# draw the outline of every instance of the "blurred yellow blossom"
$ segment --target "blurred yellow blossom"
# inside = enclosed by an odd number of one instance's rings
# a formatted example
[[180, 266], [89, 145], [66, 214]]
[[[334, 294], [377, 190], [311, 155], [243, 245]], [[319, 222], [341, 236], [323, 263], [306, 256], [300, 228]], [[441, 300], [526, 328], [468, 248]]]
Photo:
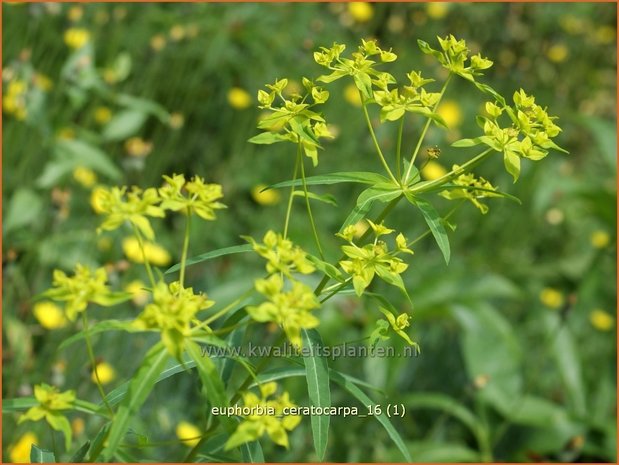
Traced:
[[33, 308], [33, 313], [38, 322], [46, 329], [52, 330], [64, 327], [67, 325], [67, 320], [61, 308], [52, 302], [48, 301], [42, 301], [35, 304]]
[[429, 180], [434, 180], [439, 178], [447, 174], [447, 170], [439, 163], [431, 160], [422, 168], [421, 173], [424, 179]]
[[31, 446], [38, 443], [38, 438], [33, 432], [27, 432], [18, 439], [16, 443], [8, 448], [9, 460], [12, 463], [30, 463], [30, 454]]
[[113, 241], [110, 237], [104, 236], [106, 237], [102, 237], [98, 238], [97, 242], [97, 246], [98, 250], [105, 252], [111, 250], [113, 245]]
[[198, 427], [190, 423], [185, 421], [181, 421], [176, 428], [176, 434], [178, 439], [182, 441], [184, 445], [192, 447], [199, 443], [202, 433]]
[[605, 231], [601, 230], [597, 230], [592, 233], [590, 237], [590, 240], [593, 247], [601, 249], [607, 247], [610, 242], [610, 235]]
[[[144, 253], [148, 262], [157, 266], [167, 266], [171, 261], [171, 257], [168, 251], [156, 243], [146, 241], [148, 242], [144, 242]], [[122, 246], [123, 250], [128, 259], [136, 263], [144, 263], [144, 257], [138, 241], [134, 236], [123, 239]]]
[[569, 51], [566, 45], [562, 43], [558, 43], [551, 46], [547, 51], [547, 57], [552, 61], [556, 63], [560, 63], [564, 61], [569, 56]]
[[352, 2], [348, 4], [348, 11], [352, 18], [356, 21], [362, 23], [371, 20], [374, 14], [374, 10], [372, 5], [367, 2]]
[[449, 9], [449, 3], [443, 2], [431, 2], [426, 4], [426, 11], [429, 18], [436, 19], [440, 19], [444, 18], [447, 14]]
[[67, 127], [63, 127], [58, 130], [56, 135], [57, 139], [62, 140], [71, 140], [75, 138], [75, 132], [73, 128]]
[[125, 149], [128, 155], [136, 157], [144, 157], [148, 155], [152, 150], [153, 145], [149, 142], [145, 141], [139, 137], [132, 137], [125, 142]]
[[132, 294], [132, 301], [135, 305], [139, 307], [143, 306], [148, 302], [150, 294], [146, 289], [146, 284], [140, 280], [134, 280], [125, 286], [125, 291]]
[[90, 197], [90, 203], [91, 207], [95, 213], [100, 214], [105, 211], [102, 205], [102, 203], [104, 200], [107, 192], [107, 188], [103, 186], [96, 186], [92, 191]]
[[229, 103], [233, 108], [238, 109], [245, 109], [252, 105], [252, 98], [250, 94], [245, 90], [238, 87], [234, 87], [229, 90], [227, 97]]
[[83, 8], [80, 6], [72, 6], [68, 11], [67, 16], [70, 22], [76, 22], [80, 20], [83, 16]]
[[73, 49], [79, 49], [85, 46], [89, 42], [90, 38], [90, 34], [88, 30], [81, 28], [70, 28], [65, 31], [64, 37], [64, 41], [67, 46]]
[[153, 50], [158, 51], [162, 50], [166, 45], [166, 40], [164, 36], [160, 34], [156, 34], [158, 35], [153, 36], [150, 41], [150, 45]]
[[349, 103], [357, 107], [362, 107], [362, 102], [361, 97], [357, 88], [354, 84], [348, 84], [344, 90], [344, 99]]
[[594, 36], [595, 41], [601, 44], [610, 44], [614, 41], [616, 36], [616, 32], [614, 28], [610, 26], [603, 26], [596, 29]]
[[71, 424], [71, 428], [74, 436], [79, 436], [84, 433], [85, 427], [85, 423], [82, 417], [77, 417], [72, 420]]
[[369, 224], [366, 220], [360, 220], [353, 225], [354, 227], [354, 238], [358, 238], [362, 237], [365, 232], [366, 232], [370, 225]]
[[171, 39], [174, 41], [179, 41], [181, 40], [185, 37], [186, 33], [185, 28], [181, 25], [174, 25], [171, 29], [169, 34]]
[[600, 331], [609, 331], [613, 329], [615, 325], [615, 317], [609, 313], [603, 310], [599, 309], [595, 309], [590, 313], [589, 318], [591, 323], [594, 328]]
[[583, 19], [573, 15], [564, 15], [559, 18], [559, 23], [562, 28], [567, 32], [572, 35], [576, 35], [584, 32], [587, 27]]
[[51, 79], [47, 76], [41, 73], [35, 73], [33, 79], [33, 81], [36, 87], [37, 87], [45, 92], [47, 92], [53, 88], [53, 83]]
[[97, 381], [97, 376], [98, 374], [99, 382], [103, 385], [108, 384], [113, 381], [116, 377], [116, 373], [113, 367], [109, 364], [105, 362], [100, 362], [96, 364], [96, 369], [92, 371], [91, 375], [91, 379], [95, 384]]
[[183, 114], [178, 112], [173, 112], [170, 116], [169, 122], [168, 123], [171, 128], [175, 129], [179, 129], [184, 126], [185, 120], [184, 116]]
[[446, 100], [441, 103], [437, 109], [437, 113], [442, 117], [449, 128], [454, 128], [458, 126], [462, 123], [463, 118], [462, 111], [459, 104], [453, 100]]
[[101, 125], [103, 125], [110, 121], [110, 120], [112, 116], [112, 112], [109, 107], [103, 106], [98, 106], [94, 111], [94, 116], [95, 122]]
[[6, 89], [2, 104], [3, 105], [3, 109], [7, 114], [11, 114], [19, 120], [25, 120], [27, 115], [26, 100], [27, 84], [22, 80], [16, 79], [9, 82]]
[[563, 305], [564, 301], [564, 297], [562, 293], [556, 289], [552, 288], [544, 288], [541, 292], [539, 298], [543, 305], [552, 309], [558, 309]]
[[251, 195], [254, 201], [261, 205], [273, 205], [277, 204], [280, 200], [280, 193], [275, 189], [264, 190], [267, 186], [264, 184], [259, 184], [254, 187], [251, 191]]
[[96, 173], [92, 170], [86, 167], [82, 166], [77, 166], [73, 171], [73, 178], [81, 185], [86, 188], [90, 188], [96, 184], [97, 180]]

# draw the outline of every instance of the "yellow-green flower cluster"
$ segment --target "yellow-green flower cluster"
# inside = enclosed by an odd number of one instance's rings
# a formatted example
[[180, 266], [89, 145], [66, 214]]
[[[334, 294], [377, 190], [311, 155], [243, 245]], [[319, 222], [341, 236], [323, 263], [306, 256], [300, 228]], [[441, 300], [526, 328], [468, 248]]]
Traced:
[[184, 347], [184, 339], [189, 333], [192, 321], [198, 311], [211, 307], [215, 303], [209, 300], [205, 294], [194, 294], [193, 288], [183, 288], [179, 282], [174, 282], [168, 285], [160, 281], [153, 290], [153, 301], [146, 306], [135, 322], [136, 328], [160, 330], [162, 341], [169, 353], [180, 361]]
[[[295, 92], [286, 97], [284, 91], [288, 85], [288, 79], [276, 80], [274, 84], [266, 85], [267, 91], [259, 89], [257, 99], [261, 108], [271, 112], [260, 120], [258, 127], [266, 131], [250, 139], [250, 142], [258, 144], [271, 144], [286, 141], [301, 145], [306, 156], [312, 160], [314, 166], [318, 165], [318, 148], [320, 148], [320, 138], [334, 138], [328, 129], [325, 119], [311, 108], [326, 102], [329, 97], [329, 92], [318, 86], [308, 79], [304, 77], [302, 81], [305, 89], [305, 96]], [[277, 98], [282, 105], [273, 106]]]
[[418, 43], [423, 53], [436, 57], [443, 67], [456, 74], [470, 81], [475, 81], [476, 76], [482, 75], [481, 71], [490, 68], [494, 63], [490, 60], [483, 57], [479, 54], [469, 57], [470, 50], [467, 46], [465, 41], [456, 39], [452, 34], [445, 38], [437, 37], [441, 48], [440, 51], [431, 48], [426, 42], [419, 40]]
[[27, 103], [26, 99], [28, 88], [26, 82], [22, 80], [12, 80], [7, 86], [4, 93], [2, 105], [5, 113], [12, 115], [17, 119], [22, 121], [26, 119], [27, 115]]
[[225, 208], [224, 204], [217, 201], [223, 197], [222, 186], [218, 184], [209, 184], [205, 183], [203, 178], [195, 176], [188, 182], [183, 175], [174, 174], [173, 176], [163, 176], [166, 183], [163, 187], [159, 189], [159, 194], [161, 198], [161, 208], [167, 210], [176, 211], [195, 212], [197, 215], [206, 220], [215, 220], [215, 210]]
[[361, 296], [365, 290], [371, 283], [376, 275], [386, 282], [399, 288], [405, 292], [405, 288], [400, 274], [406, 270], [408, 265], [395, 255], [399, 253], [414, 253], [408, 248], [406, 238], [401, 233], [396, 236], [394, 249], [390, 251], [385, 241], [379, 240], [380, 236], [393, 234], [394, 230], [385, 227], [382, 223], [378, 225], [368, 220], [375, 236], [374, 242], [360, 247], [354, 243], [353, 239], [356, 230], [355, 226], [348, 226], [339, 236], [348, 241], [349, 245], [342, 246], [342, 250], [349, 259], [340, 261], [341, 268], [352, 277], [353, 286], [357, 295]]
[[381, 307], [379, 310], [384, 314], [388, 321], [382, 320], [377, 320], [377, 328], [370, 337], [371, 341], [375, 342], [378, 338], [385, 339], [389, 339], [389, 328], [393, 331], [410, 345], [419, 348], [418, 344], [411, 340], [411, 339], [405, 331], [410, 325], [410, 315], [406, 313], [402, 313], [396, 317], [392, 312]]
[[311, 288], [301, 282], [292, 280], [290, 290], [284, 290], [284, 279], [278, 274], [274, 274], [266, 279], [257, 280], [255, 284], [256, 290], [269, 299], [258, 306], [249, 306], [246, 311], [253, 319], [259, 322], [274, 322], [283, 328], [289, 341], [296, 347], [302, 347], [301, 330], [313, 328], [319, 326], [319, 320], [310, 312], [320, 305]]
[[[439, 194], [443, 197], [451, 200], [458, 199], [465, 199], [469, 200], [480, 210], [482, 214], [486, 214], [488, 210], [488, 206], [480, 202], [478, 199], [490, 197], [497, 197], [500, 195], [492, 193], [498, 189], [488, 181], [482, 177], [476, 177], [471, 173], [466, 173], [459, 176], [452, 181], [452, 184], [456, 186], [462, 186], [462, 189], [457, 189], [444, 190]], [[453, 165], [452, 171], [456, 172], [461, 168], [457, 165]]]
[[252, 245], [254, 250], [267, 261], [266, 269], [270, 276], [266, 279], [260, 279], [255, 282], [255, 289], [268, 299], [258, 306], [251, 306], [247, 308], [249, 315], [255, 320], [261, 322], [273, 322], [282, 327], [291, 343], [297, 347], [302, 347], [301, 330], [317, 327], [320, 321], [309, 312], [318, 307], [319, 303], [311, 288], [294, 278], [294, 273], [309, 274], [315, 271], [315, 267], [309, 260], [305, 251], [288, 239], [272, 231], [268, 231], [263, 238], [263, 243], [257, 243], [252, 237], [245, 237]]
[[284, 447], [289, 447], [288, 432], [293, 430], [301, 421], [301, 417], [297, 415], [284, 415], [284, 409], [290, 409], [297, 406], [290, 401], [289, 394], [285, 392], [277, 397], [273, 397], [277, 390], [277, 385], [274, 381], [260, 385], [260, 397], [251, 392], [242, 393], [243, 406], [251, 409], [252, 414], [248, 415], [226, 442], [225, 449], [230, 450], [242, 444], [258, 440], [266, 433], [273, 442]]
[[38, 421], [44, 419], [54, 430], [62, 432], [65, 437], [65, 444], [67, 451], [70, 447], [72, 433], [70, 423], [66, 417], [59, 412], [72, 408], [76, 398], [74, 391], [59, 392], [58, 388], [45, 384], [34, 386], [34, 395], [39, 405], [32, 407], [18, 419], [18, 424], [27, 421]]
[[52, 299], [65, 302], [65, 310], [67, 318], [73, 322], [76, 318], [77, 314], [85, 310], [89, 303], [93, 303], [104, 306], [109, 306], [114, 305], [124, 300], [128, 297], [125, 293], [113, 293], [106, 284], [108, 279], [107, 274], [104, 268], [99, 268], [94, 271], [87, 267], [77, 263], [74, 276], [69, 276], [64, 272], [60, 270], [54, 270], [53, 275], [53, 287], [44, 293], [43, 295]]

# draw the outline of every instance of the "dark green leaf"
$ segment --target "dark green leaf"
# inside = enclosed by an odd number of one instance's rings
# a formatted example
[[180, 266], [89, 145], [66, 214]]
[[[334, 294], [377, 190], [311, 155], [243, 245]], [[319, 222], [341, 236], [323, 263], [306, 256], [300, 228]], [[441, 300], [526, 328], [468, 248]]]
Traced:
[[[190, 266], [199, 263], [215, 258], [222, 256], [239, 253], [250, 252], [254, 249], [251, 244], [244, 244], [242, 245], [232, 246], [219, 249], [192, 257], [187, 259], [186, 266]], [[166, 270], [164, 274], [172, 273], [180, 270], [180, 263], [173, 266]]]
[[55, 457], [53, 452], [40, 448], [36, 445], [32, 443], [30, 453], [30, 463], [55, 463]]
[[440, 216], [434, 207], [428, 202], [417, 197], [412, 197], [407, 195], [407, 198], [411, 203], [419, 208], [426, 222], [442, 253], [446, 263], [449, 264], [450, 256], [450, 246], [448, 237]]
[[[104, 320], [93, 325], [87, 330], [90, 336], [104, 332], [111, 331], [116, 331], [139, 332], [145, 330], [136, 328], [134, 324], [134, 320], [127, 320], [123, 321], [119, 320]], [[61, 343], [58, 348], [60, 350], [64, 349], [86, 337], [86, 331], [82, 330], [72, 335]]]
[[[306, 177], [306, 185], [328, 185], [342, 183], [357, 183], [368, 184], [389, 183], [388, 179], [376, 173], [370, 172], [339, 172], [322, 175]], [[277, 188], [292, 187], [290, 186], [298, 187], [303, 185], [302, 179], [285, 181], [271, 185], [263, 190]]]
[[69, 462], [72, 463], [81, 463], [85, 462], [85, 457], [89, 449], [91, 444], [90, 441], [86, 441], [75, 453], [71, 458]]
[[249, 139], [248, 142], [256, 144], [261, 144], [268, 145], [289, 140], [287, 137], [281, 134], [269, 132], [264, 132]]
[[[306, 192], [309, 199], [318, 201], [332, 205], [337, 206], [336, 200], [334, 196], [329, 194], [316, 194], [312, 192]], [[293, 194], [295, 196], [301, 197], [305, 197], [305, 192], [299, 190], [295, 190]]]

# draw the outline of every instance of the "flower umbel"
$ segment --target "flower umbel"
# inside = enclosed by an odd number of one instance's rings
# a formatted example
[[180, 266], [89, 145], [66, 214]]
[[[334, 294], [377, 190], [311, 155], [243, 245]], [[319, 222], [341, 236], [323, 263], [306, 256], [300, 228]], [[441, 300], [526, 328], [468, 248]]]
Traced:
[[270, 230], [264, 236], [262, 244], [258, 243], [251, 237], [243, 237], [252, 244], [254, 250], [261, 256], [267, 260], [266, 269], [268, 273], [276, 273], [280, 272], [289, 277], [294, 271], [303, 274], [310, 274], [316, 269], [308, 259], [305, 251], [288, 239], [284, 239], [282, 235]]
[[162, 176], [167, 183], [159, 189], [159, 194], [161, 198], [161, 208], [176, 211], [194, 212], [199, 216], [205, 220], [215, 220], [215, 210], [225, 208], [224, 204], [217, 201], [223, 197], [222, 186], [218, 184], [209, 184], [205, 183], [203, 178], [195, 176], [188, 182], [183, 175], [176, 174], [172, 176]]

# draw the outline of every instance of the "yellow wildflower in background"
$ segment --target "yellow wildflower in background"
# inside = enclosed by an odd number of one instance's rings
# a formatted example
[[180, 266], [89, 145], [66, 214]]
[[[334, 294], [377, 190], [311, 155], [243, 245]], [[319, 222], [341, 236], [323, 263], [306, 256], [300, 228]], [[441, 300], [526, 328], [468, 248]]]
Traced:
[[344, 99], [353, 106], [360, 107], [362, 106], [362, 102], [361, 97], [357, 88], [354, 84], [348, 84], [344, 90]]
[[[149, 263], [158, 266], [167, 266], [171, 261], [171, 257], [168, 251], [156, 243], [145, 241], [144, 244], [144, 253]], [[122, 247], [125, 254], [128, 259], [136, 263], [144, 263], [144, 257], [138, 241], [133, 235], [124, 239], [122, 243]]]
[[67, 320], [61, 308], [52, 302], [48, 301], [44, 301], [34, 304], [33, 313], [38, 322], [46, 329], [52, 330], [61, 328], [67, 326]]
[[125, 286], [125, 291], [133, 295], [132, 301], [135, 305], [140, 307], [148, 303], [149, 298], [150, 294], [146, 289], [145, 283], [139, 280], [134, 280]]
[[563, 294], [559, 291], [553, 288], [544, 288], [541, 292], [539, 298], [543, 305], [552, 309], [557, 309], [561, 307], [564, 302], [564, 298]]
[[74, 436], [80, 436], [85, 430], [85, 424], [84, 419], [80, 417], [77, 417], [72, 420], [71, 424], [71, 428]]
[[433, 180], [438, 179], [446, 174], [447, 174], [447, 170], [439, 163], [431, 160], [422, 168], [421, 173], [422, 177], [426, 180]]
[[57, 139], [62, 140], [71, 140], [75, 139], [75, 132], [72, 128], [68, 127], [64, 127], [60, 129], [59, 129], [56, 135]]
[[35, 86], [42, 90], [42, 91], [47, 92], [53, 88], [53, 83], [51, 79], [47, 76], [41, 73], [35, 73], [33, 80]]
[[168, 123], [171, 128], [175, 129], [179, 129], [184, 126], [185, 120], [184, 116], [183, 114], [178, 112], [173, 112], [170, 116], [169, 122]]
[[279, 192], [275, 189], [264, 190], [267, 186], [264, 184], [257, 184], [251, 191], [251, 195], [254, 201], [259, 204], [265, 206], [274, 205], [280, 202], [281, 197]]
[[11, 463], [30, 463], [30, 454], [31, 446], [38, 443], [38, 438], [33, 432], [27, 432], [18, 439], [16, 443], [8, 448], [9, 459]]
[[370, 21], [374, 15], [374, 11], [373, 7], [370, 3], [366, 2], [352, 2], [348, 4], [348, 11], [352, 18], [356, 21], [361, 23]]
[[593, 247], [600, 249], [604, 248], [608, 246], [610, 242], [610, 238], [609, 234], [605, 231], [601, 230], [597, 230], [592, 233], [590, 237], [590, 240]]
[[169, 34], [170, 38], [174, 41], [179, 41], [183, 39], [185, 37], [186, 33], [185, 28], [181, 25], [174, 25], [171, 29]]
[[603, 26], [596, 29], [594, 36], [595, 41], [601, 44], [611, 44], [615, 40], [616, 32], [614, 28], [610, 26]]
[[70, 8], [69, 9], [67, 15], [68, 19], [72, 22], [76, 22], [80, 20], [83, 16], [83, 8], [80, 6], [74, 6]]
[[97, 177], [94, 171], [86, 167], [78, 166], [73, 171], [73, 178], [81, 185], [86, 188], [90, 188], [94, 186], [97, 181]]
[[149, 142], [145, 141], [139, 137], [132, 137], [125, 142], [125, 149], [128, 155], [136, 157], [144, 157], [148, 155], [152, 150], [153, 145]]
[[182, 441], [185, 446], [193, 447], [199, 443], [202, 434], [199, 428], [193, 424], [185, 421], [181, 421], [176, 428], [176, 435], [178, 439]]
[[252, 103], [252, 98], [250, 94], [245, 90], [238, 87], [234, 87], [229, 90], [227, 97], [229, 103], [232, 108], [241, 110], [248, 108]]
[[[95, 383], [97, 382], [96, 375], [98, 375], [99, 380], [102, 385], [108, 384], [113, 381], [116, 377], [116, 373], [113, 367], [109, 364], [105, 362], [98, 362], [95, 369], [91, 372], [91, 380]], [[94, 373], [96, 369], [96, 374]]]
[[455, 101], [451, 100], [446, 100], [440, 104], [436, 112], [442, 117], [449, 128], [454, 128], [458, 126], [462, 123], [463, 119], [462, 111], [459, 104]]
[[27, 115], [26, 100], [27, 85], [23, 80], [15, 79], [17, 80], [10, 81], [6, 89], [2, 104], [3, 106], [3, 110], [8, 114], [12, 114], [17, 120], [25, 120]]
[[79, 49], [85, 46], [90, 40], [90, 34], [88, 30], [81, 28], [70, 28], [65, 31], [64, 37], [64, 41], [67, 46], [73, 49]]
[[103, 125], [110, 121], [112, 117], [112, 113], [110, 109], [108, 107], [104, 106], [100, 106], [95, 109], [94, 114], [94, 118], [96, 123], [100, 125]]
[[569, 51], [566, 45], [562, 43], [558, 43], [551, 46], [548, 50], [546, 54], [548, 58], [552, 61], [556, 63], [560, 63], [566, 60], [569, 54]]
[[431, 2], [426, 4], [426, 12], [428, 16], [433, 19], [440, 19], [444, 18], [447, 14], [449, 9], [449, 3], [441, 2]]
[[153, 36], [150, 41], [150, 45], [153, 50], [156, 51], [160, 51], [165, 47], [167, 42], [164, 36], [160, 34]]
[[591, 323], [594, 328], [600, 331], [609, 331], [613, 329], [615, 325], [615, 317], [607, 312], [603, 310], [599, 309], [595, 309], [590, 313], [589, 318]]

